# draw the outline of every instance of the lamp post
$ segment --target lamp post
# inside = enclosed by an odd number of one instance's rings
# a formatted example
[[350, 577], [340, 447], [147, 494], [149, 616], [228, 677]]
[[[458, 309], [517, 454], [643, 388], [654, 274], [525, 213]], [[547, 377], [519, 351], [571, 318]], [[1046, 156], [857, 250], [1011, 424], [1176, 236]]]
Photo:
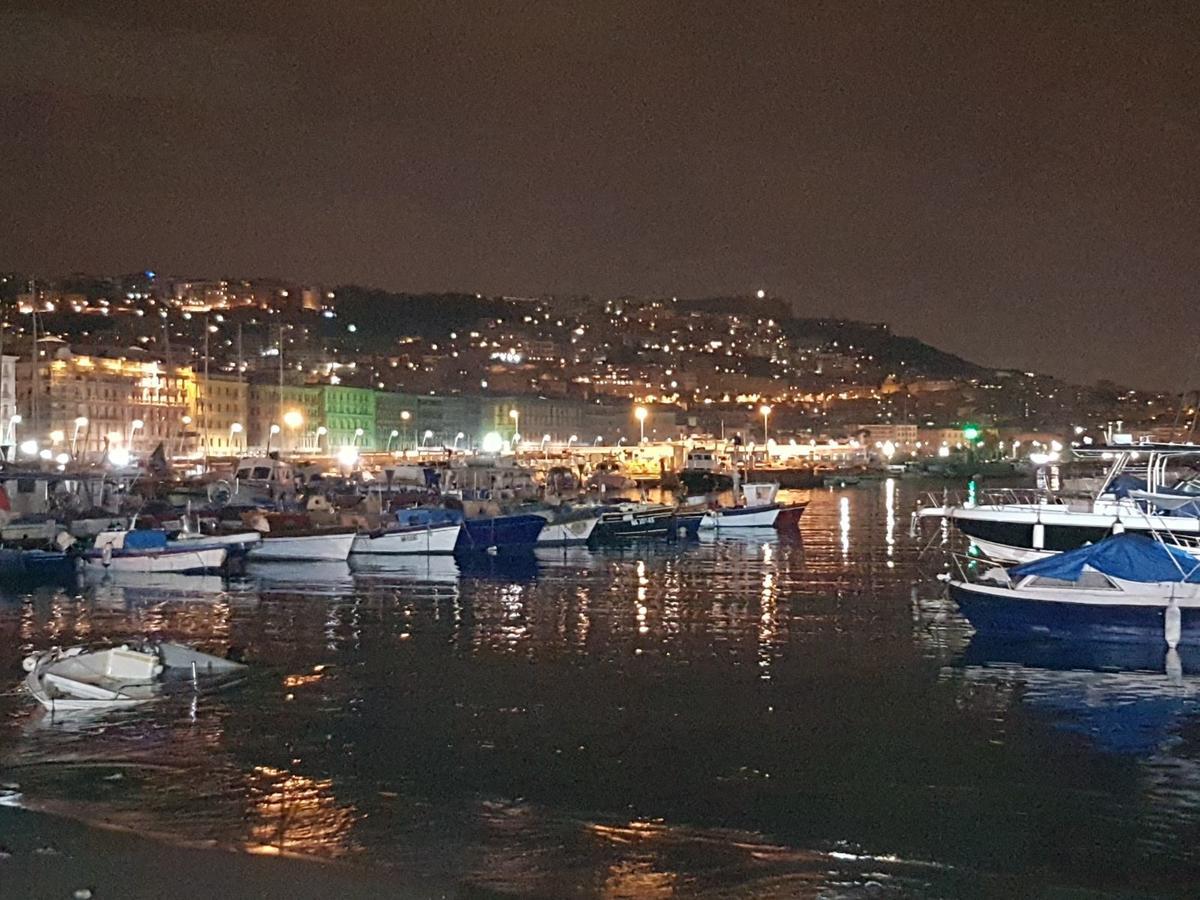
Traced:
[[517, 440], [519, 436], [519, 411], [515, 408], [510, 410], [509, 415], [514, 423], [513, 446], [515, 450]]
[[639, 444], [645, 444], [645, 423], [648, 413], [647, 409], [643, 406], [638, 406], [635, 410], [635, 416], [639, 422], [640, 430], [640, 437]]
[[569, 453], [572, 444], [578, 440], [578, 435], [573, 434], [569, 437], [566, 448]]
[[74, 427], [71, 444], [71, 456], [75, 458], [76, 452], [76, 448], [77, 438], [80, 430], [88, 425], [89, 421], [87, 417], [81, 416], [74, 419]]
[[304, 424], [304, 416], [299, 410], [291, 409], [284, 413], [283, 422], [292, 434], [293, 444], [294, 449], [296, 446], [296, 431]]
[[363, 436], [364, 432], [362, 428], [355, 428], [354, 437], [355, 439], [354, 446], [357, 447], [360, 445], [360, 441]]
[[404, 424], [404, 435], [402, 440], [402, 444], [407, 445], [408, 429], [408, 424], [411, 418], [411, 413], [405, 409], [400, 415], [401, 419]]
[[432, 438], [434, 434], [432, 430], [428, 429], [424, 431], [421, 444], [421, 448], [424, 449], [426, 446], [428, 440]]
[[266, 452], [268, 456], [271, 451], [271, 447], [274, 436], [280, 433], [280, 427], [278, 424], [272, 423], [269, 428], [268, 440], [266, 446]]
[[144, 428], [144, 421], [140, 419], [133, 419], [128, 427], [125, 442], [127, 447], [132, 451], [133, 443], [133, 433], [136, 431]]
[[760, 412], [763, 417], [764, 427], [764, 447], [767, 446], [769, 439], [769, 417], [772, 410], [771, 406], [764, 404], [760, 407]]
[[548, 451], [547, 446], [550, 441], [551, 437], [549, 434], [544, 434], [541, 443], [541, 449], [544, 455], [544, 458], [548, 458]]
[[236, 422], [231, 424], [230, 428], [229, 445], [231, 449], [234, 449], [234, 436], [243, 432], [243, 427], [241, 423]]
[[399, 431], [396, 429], [391, 429], [385, 448], [385, 452], [390, 452], [392, 440], [399, 436]]
[[458, 442], [465, 437], [464, 433], [460, 431], [461, 432], [457, 432], [454, 438], [452, 449], [457, 451]]
[[599, 446], [603, 439], [603, 435], [597, 435], [593, 444], [593, 446]]
[[22, 415], [14, 413], [9, 419], [7, 430], [7, 439], [6, 443], [11, 444], [16, 444], [16, 437], [15, 426], [23, 421]]
[[316, 436], [317, 450], [320, 451], [321, 438], [327, 435], [328, 432], [326, 426], [319, 426], [316, 430]]

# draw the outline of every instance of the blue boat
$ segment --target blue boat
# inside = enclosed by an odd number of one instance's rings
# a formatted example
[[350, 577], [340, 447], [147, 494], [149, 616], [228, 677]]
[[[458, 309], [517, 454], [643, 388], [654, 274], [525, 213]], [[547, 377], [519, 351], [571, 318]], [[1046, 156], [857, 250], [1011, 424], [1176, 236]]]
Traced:
[[503, 515], [484, 518], [465, 518], [455, 549], [455, 553], [474, 553], [478, 552], [499, 553], [528, 552], [533, 550], [547, 521], [540, 515]]
[[458, 509], [437, 506], [407, 508], [396, 513], [397, 526], [401, 528], [416, 528], [458, 523], [462, 526], [453, 550], [456, 554], [481, 552], [496, 553], [527, 552], [533, 549], [546, 522], [544, 517], [537, 515], [504, 515], [492, 517], [467, 517]]
[[980, 634], [1108, 641], [1132, 641], [1200, 645], [1200, 562], [1180, 548], [1140, 535], [1121, 534], [1082, 548], [1007, 569], [989, 569], [979, 581], [950, 580], [950, 596]]
[[82, 563], [78, 553], [33, 549], [0, 548], [0, 587], [12, 584], [61, 584], [71, 582], [80, 570]]

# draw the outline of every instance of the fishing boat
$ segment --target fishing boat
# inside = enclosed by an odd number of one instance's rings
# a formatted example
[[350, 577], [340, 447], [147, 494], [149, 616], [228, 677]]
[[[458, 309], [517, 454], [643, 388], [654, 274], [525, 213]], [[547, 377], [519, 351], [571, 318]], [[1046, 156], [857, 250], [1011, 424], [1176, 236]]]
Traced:
[[1144, 535], [1122, 534], [1107, 538], [1095, 544], [1006, 569], [993, 566], [977, 580], [948, 579], [951, 598], [979, 633], [1111, 641], [1144, 641], [1197, 644], [1200, 640], [1200, 561], [1178, 547]]
[[600, 519], [601, 513], [597, 507], [570, 507], [542, 508], [529, 511], [544, 518], [546, 523], [537, 538], [537, 548], [577, 546], [587, 545]]
[[591, 536], [594, 542], [606, 542], [670, 536], [676, 526], [674, 506], [648, 503], [625, 502], [604, 508]]
[[56, 648], [26, 657], [22, 665], [27, 674], [24, 684], [29, 693], [44, 707], [52, 711], [81, 711], [142, 704], [162, 697], [172, 674], [176, 683], [190, 686], [195, 689], [209, 688], [244, 669], [244, 664], [201, 652], [182, 644], [145, 642], [91, 650], [85, 647]]
[[119, 529], [104, 531], [97, 535], [91, 547], [82, 551], [81, 556], [87, 569], [153, 573], [172, 572], [183, 574], [200, 574], [218, 571], [225, 563], [227, 551], [225, 547], [205, 545], [195, 542], [170, 542], [165, 531], [158, 530], [132, 530]]
[[733, 475], [725, 469], [719, 454], [713, 450], [696, 448], [686, 454], [684, 467], [679, 471], [679, 480], [689, 495], [715, 493], [730, 489], [733, 485]]
[[61, 583], [68, 582], [76, 576], [83, 564], [79, 554], [69, 551], [49, 550], [37, 548], [0, 548], [0, 584], [23, 583]]
[[1074, 449], [1074, 454], [1082, 460], [1107, 463], [1108, 469], [1093, 496], [1078, 499], [1063, 497], [1047, 491], [1005, 491], [977, 492], [960, 498], [947, 492], [930, 498], [924, 507], [917, 509], [915, 523], [927, 518], [945, 520], [969, 538], [986, 555], [997, 562], [1018, 563], [1038, 559], [1100, 541], [1108, 535], [1126, 533], [1146, 535], [1168, 533], [1182, 539], [1200, 539], [1200, 479], [1193, 466], [1200, 463], [1200, 446], [1175, 444], [1124, 444]]
[[395, 522], [382, 529], [356, 535], [354, 539], [351, 552], [355, 555], [448, 555], [454, 552], [461, 530], [461, 519], [435, 521], [428, 509], [416, 508], [397, 511]]
[[742, 528], [774, 528], [782, 505], [775, 501], [780, 485], [772, 483], [746, 483], [741, 486], [742, 504], [730, 507], [718, 507], [707, 511], [700, 524], [701, 529]]
[[478, 552], [497, 553], [528, 552], [537, 546], [539, 536], [546, 524], [546, 519], [539, 515], [526, 514], [463, 518], [455, 549], [457, 553], [474, 553]]
[[248, 559], [256, 561], [348, 561], [358, 530], [354, 527], [316, 524], [307, 513], [263, 513], [252, 518], [261, 536], [261, 541], [249, 550]]

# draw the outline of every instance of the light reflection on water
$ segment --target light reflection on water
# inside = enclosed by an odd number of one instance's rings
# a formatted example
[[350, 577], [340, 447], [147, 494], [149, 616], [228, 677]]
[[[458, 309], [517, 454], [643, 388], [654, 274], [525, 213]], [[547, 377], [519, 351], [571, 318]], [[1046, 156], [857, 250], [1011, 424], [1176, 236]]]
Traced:
[[541, 895], [665, 896], [698, 893], [772, 896], [974, 892], [984, 878], [994, 891], [1017, 892], [1032, 884], [1159, 888], [1196, 869], [1195, 831], [1200, 822], [1194, 660], [1182, 659], [1183, 676], [1171, 681], [1161, 661], [1064, 656], [1060, 648], [1015, 652], [979, 644], [931, 579], [941, 561], [917, 554], [930, 537], [909, 537], [908, 515], [918, 494], [906, 481], [813, 492], [800, 538], [773, 534], [707, 535], [689, 546], [638, 545], [601, 552], [556, 549], [514, 566], [484, 559], [463, 570], [450, 558], [405, 559], [392, 565], [254, 567], [246, 578], [103, 582], [74, 595], [51, 590], [0, 602], [0, 662], [15, 684], [23, 653], [53, 644], [154, 632], [220, 651], [236, 646], [254, 663], [246, 684], [224, 693], [105, 716], [52, 721], [16, 693], [0, 694], [0, 762], [28, 805], [113, 823], [172, 840], [215, 843], [260, 853], [298, 853], [414, 872], [478, 888]]

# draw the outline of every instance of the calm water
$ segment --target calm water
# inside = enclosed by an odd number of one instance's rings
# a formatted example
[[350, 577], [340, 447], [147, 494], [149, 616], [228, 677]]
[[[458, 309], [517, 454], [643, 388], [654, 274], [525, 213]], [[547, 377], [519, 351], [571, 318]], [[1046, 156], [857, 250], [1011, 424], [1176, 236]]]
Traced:
[[943, 564], [908, 533], [918, 486], [891, 482], [813, 493], [799, 539], [722, 537], [682, 547], [547, 553], [514, 570], [460, 572], [452, 560], [416, 560], [387, 571], [357, 573], [327, 565], [263, 568], [241, 582], [187, 577], [151, 585], [100, 584], [76, 596], [56, 590], [0, 600], [0, 669], [15, 687], [23, 653], [54, 644], [155, 633], [221, 650], [236, 644], [254, 663], [248, 683], [224, 693], [96, 718], [51, 719], [14, 690], [0, 696], [0, 767], [27, 806], [120, 824], [167, 839], [333, 858], [475, 890], [558, 896], [934, 896], [1060, 888], [1185, 894], [1200, 872], [1200, 677], [1165, 673], [1160, 652], [1115, 654], [1096, 647], [985, 646], [972, 636], [932, 577]]

